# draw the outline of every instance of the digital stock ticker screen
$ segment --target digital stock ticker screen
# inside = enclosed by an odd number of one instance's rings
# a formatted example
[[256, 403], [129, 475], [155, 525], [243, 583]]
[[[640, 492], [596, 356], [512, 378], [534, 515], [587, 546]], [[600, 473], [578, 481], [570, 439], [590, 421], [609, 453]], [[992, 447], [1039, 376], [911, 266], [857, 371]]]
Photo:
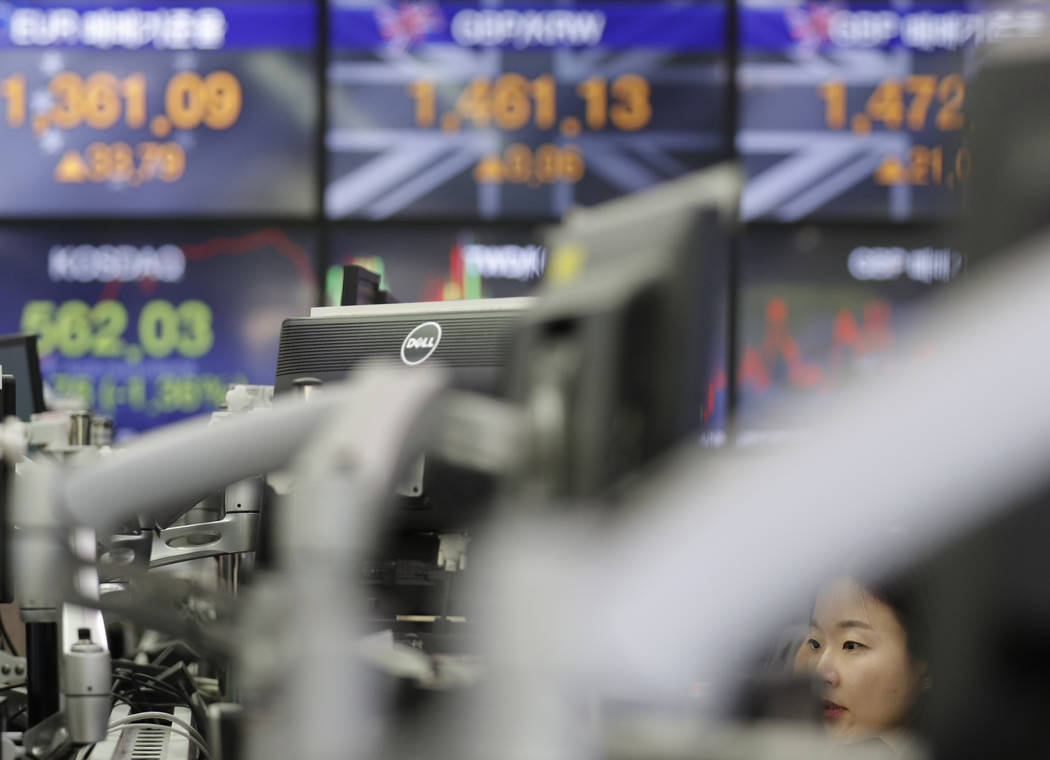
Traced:
[[789, 0], [740, 0], [738, 82], [741, 107], [737, 145], [749, 175], [742, 210], [744, 218], [784, 221], [840, 219], [887, 221], [944, 219], [960, 209], [973, 160], [966, 138], [974, 128], [967, 112], [967, 80], [979, 63], [978, 51], [982, 43], [1044, 35], [1050, 28], [1045, 5], [1006, 3], [903, 2], [899, 3], [793, 2]]
[[[722, 0], [464, 0], [186, 0], [134, 2], [0, 0], [0, 224], [1, 334], [26, 331], [40, 334], [44, 375], [54, 389], [77, 395], [133, 432], [217, 406], [228, 381], [270, 382], [278, 322], [260, 316], [264, 297], [288, 318], [339, 299], [342, 264], [372, 268], [401, 301], [531, 294], [541, 283], [546, 264], [545, 229], [574, 207], [599, 204], [734, 157], [745, 170], [735, 298], [726, 275], [718, 320], [707, 328], [720, 337], [704, 408], [707, 430], [726, 430], [729, 389], [734, 388], [744, 426], [755, 431], [778, 399], [799, 404], [897, 354], [877, 350], [886, 314], [895, 339], [902, 339], [925, 297], [964, 271], [965, 250], [955, 250], [943, 228], [964, 205], [972, 166], [973, 76], [982, 69], [984, 43], [1050, 34], [1046, 2]], [[933, 259], [952, 273], [931, 285], [913, 275]]]
[[738, 398], [737, 420], [742, 442], [760, 442], [800, 431], [783, 429], [776, 413], [784, 408], [809, 409], [814, 420], [831, 399], [858, 378], [876, 376], [890, 366], [904, 362], [918, 367], [932, 347], [913, 343], [908, 337], [933, 301], [964, 272], [965, 256], [954, 248], [945, 229], [927, 225], [909, 225], [897, 228], [871, 225], [812, 224], [791, 226], [756, 224], [742, 235], [739, 248], [738, 328], [736, 341]]
[[715, 2], [421, 3], [367, 3], [333, 0], [330, 21], [328, 164], [325, 210], [331, 219], [558, 218], [574, 204], [589, 205], [635, 191], [713, 163], [727, 154], [727, 5]]
[[129, 216], [310, 215], [315, 204], [315, 134], [318, 110], [314, 75], [318, 10], [309, 2], [142, 3], [0, 2], [0, 160], [10, 181], [0, 184], [0, 215], [11, 217], [80, 216]]
[[105, 225], [84, 223], [57, 228], [39, 224], [0, 227], [0, 322], [6, 332], [36, 333], [43, 377], [57, 396], [79, 398], [89, 407], [114, 418], [119, 432], [138, 432], [191, 415], [214, 410], [224, 402], [228, 383], [272, 384], [281, 320], [292, 315], [305, 315], [316, 302], [316, 235], [307, 228], [236, 225], [207, 225], [190, 229], [167, 225]]

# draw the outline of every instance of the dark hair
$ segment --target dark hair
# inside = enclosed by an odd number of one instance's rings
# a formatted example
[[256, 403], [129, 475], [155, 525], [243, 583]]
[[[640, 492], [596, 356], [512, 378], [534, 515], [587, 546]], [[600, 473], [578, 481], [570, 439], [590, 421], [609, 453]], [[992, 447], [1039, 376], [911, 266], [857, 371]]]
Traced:
[[918, 574], [897, 572], [873, 582], [854, 576], [855, 582], [874, 598], [888, 606], [894, 613], [905, 632], [907, 650], [913, 664], [923, 666], [923, 682], [917, 693], [908, 715], [907, 726], [908, 730], [920, 736], [927, 735], [930, 710], [929, 698], [935, 665], [931, 660], [932, 650], [930, 646], [930, 606], [927, 602]]
[[895, 614], [905, 632], [908, 651], [913, 660], [924, 663], [929, 667], [929, 605], [925, 603], [922, 592], [914, 578], [898, 575], [872, 583], [856, 578], [857, 583], [873, 597], [887, 605]]

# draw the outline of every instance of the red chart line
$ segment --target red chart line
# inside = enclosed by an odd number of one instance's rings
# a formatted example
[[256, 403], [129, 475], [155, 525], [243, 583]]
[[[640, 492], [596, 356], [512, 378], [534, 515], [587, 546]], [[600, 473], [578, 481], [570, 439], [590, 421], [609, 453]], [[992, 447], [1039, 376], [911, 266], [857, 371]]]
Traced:
[[[290, 239], [282, 229], [275, 227], [267, 227], [257, 232], [239, 236], [215, 237], [198, 244], [180, 245], [181, 250], [189, 261], [204, 261], [223, 255], [241, 255], [258, 251], [270, 246], [292, 264], [301, 280], [307, 284], [313, 284], [315, 280], [315, 273], [311, 264], [309, 255], [305, 249]], [[116, 299], [123, 283], [119, 281], [111, 281], [104, 286], [101, 297], [102, 300]], [[143, 280], [140, 286], [148, 294], [156, 284], [151, 280]]]

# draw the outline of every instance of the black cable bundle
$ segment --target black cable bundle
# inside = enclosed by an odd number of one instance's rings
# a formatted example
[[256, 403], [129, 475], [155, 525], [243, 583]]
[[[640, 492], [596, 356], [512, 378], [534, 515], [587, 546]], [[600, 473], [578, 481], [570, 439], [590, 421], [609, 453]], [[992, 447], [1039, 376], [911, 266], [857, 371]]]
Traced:
[[197, 687], [185, 664], [181, 661], [167, 667], [153, 664], [141, 664], [128, 660], [114, 660], [113, 665], [113, 693], [115, 698], [127, 704], [134, 713], [185, 705], [192, 711], [195, 725], [206, 726], [208, 700]]

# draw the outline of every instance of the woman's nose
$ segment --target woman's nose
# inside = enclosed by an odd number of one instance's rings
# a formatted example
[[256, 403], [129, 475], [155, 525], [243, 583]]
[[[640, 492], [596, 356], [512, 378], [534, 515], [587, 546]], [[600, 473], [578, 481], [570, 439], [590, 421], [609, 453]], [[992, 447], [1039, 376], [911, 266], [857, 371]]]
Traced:
[[820, 680], [827, 686], [834, 686], [838, 684], [839, 677], [834, 656], [830, 651], [826, 650], [821, 655], [816, 666], [815, 671]]

